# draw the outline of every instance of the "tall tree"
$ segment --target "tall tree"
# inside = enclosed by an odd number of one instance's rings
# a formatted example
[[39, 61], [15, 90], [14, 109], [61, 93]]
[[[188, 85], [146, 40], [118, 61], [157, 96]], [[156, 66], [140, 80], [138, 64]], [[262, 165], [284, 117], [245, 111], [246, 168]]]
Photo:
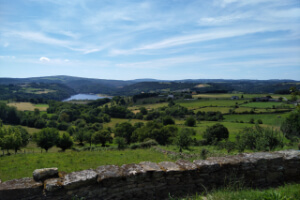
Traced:
[[56, 144], [57, 144], [57, 140], [59, 139], [59, 133], [57, 129], [51, 128], [45, 128], [38, 132], [33, 135], [34, 142], [35, 141], [37, 144], [37, 146], [41, 147], [41, 148], [46, 150], [47, 153], [48, 151], [48, 149], [52, 147]]

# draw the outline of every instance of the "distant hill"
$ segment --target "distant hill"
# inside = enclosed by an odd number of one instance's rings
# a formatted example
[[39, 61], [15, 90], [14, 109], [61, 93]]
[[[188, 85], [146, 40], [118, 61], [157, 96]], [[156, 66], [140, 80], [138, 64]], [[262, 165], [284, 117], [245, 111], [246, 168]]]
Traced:
[[[65, 91], [63, 97], [65, 94], [82, 93], [89, 93], [115, 95], [132, 95], [144, 92], [159, 92], [182, 91], [196, 91], [199, 93], [229, 93], [233, 92], [256, 93], [274, 93], [278, 92], [282, 93], [289, 93], [289, 88], [292, 86], [296, 86], [299, 90], [300, 86], [300, 81], [288, 80], [237, 80], [215, 79], [200, 79], [170, 80], [142, 79], [130, 80], [126, 81], [120, 80], [94, 79], [68, 76], [61, 75], [61, 76], [34, 77], [32, 78], [0, 78], [0, 85], [7, 85], [11, 84], [18, 85], [35, 83], [58, 84], [64, 85], [66, 88], [59, 91]], [[199, 84], [205, 84], [207, 87], [199, 87]]]

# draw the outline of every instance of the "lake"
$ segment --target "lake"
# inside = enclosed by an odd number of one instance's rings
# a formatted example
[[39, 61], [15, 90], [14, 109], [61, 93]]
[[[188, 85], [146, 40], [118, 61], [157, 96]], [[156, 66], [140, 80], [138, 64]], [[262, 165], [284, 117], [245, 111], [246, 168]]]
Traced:
[[75, 94], [77, 95], [72, 95], [72, 96], [68, 98], [63, 100], [64, 101], [79, 100], [95, 100], [105, 98], [110, 98], [105, 96], [100, 96], [92, 94]]

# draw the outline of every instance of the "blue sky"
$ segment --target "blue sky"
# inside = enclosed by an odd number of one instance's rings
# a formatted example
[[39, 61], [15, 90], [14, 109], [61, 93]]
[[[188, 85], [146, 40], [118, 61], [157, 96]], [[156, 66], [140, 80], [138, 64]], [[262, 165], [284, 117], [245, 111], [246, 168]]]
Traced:
[[0, 77], [31, 77], [57, 75], [67, 75], [93, 78], [126, 80], [142, 78], [151, 78], [172, 80], [187, 79], [213, 79], [217, 78], [232, 79], [289, 79], [300, 80], [300, 0], [144, 0], [4, 0], [0, 0]]

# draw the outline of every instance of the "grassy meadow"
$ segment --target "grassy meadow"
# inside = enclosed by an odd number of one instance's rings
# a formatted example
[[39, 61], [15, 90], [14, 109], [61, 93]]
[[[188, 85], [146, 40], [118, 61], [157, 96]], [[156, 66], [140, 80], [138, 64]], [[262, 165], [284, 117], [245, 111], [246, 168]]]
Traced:
[[9, 103], [6, 105], [16, 107], [17, 110], [22, 111], [34, 111], [35, 109], [39, 109], [41, 111], [47, 111], [47, 110], [49, 106], [46, 104], [34, 104], [27, 102], [15, 102], [13, 103]]

